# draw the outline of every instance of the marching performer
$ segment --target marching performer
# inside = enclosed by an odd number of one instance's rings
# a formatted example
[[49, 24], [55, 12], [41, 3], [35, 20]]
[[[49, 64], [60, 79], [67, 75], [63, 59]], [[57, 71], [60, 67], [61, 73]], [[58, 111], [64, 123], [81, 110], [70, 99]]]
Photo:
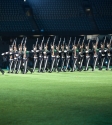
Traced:
[[100, 65], [99, 70], [102, 70], [105, 58], [105, 51], [106, 53], [105, 48], [105, 46], [106, 36], [103, 43], [101, 43], [101, 47], [99, 51], [100, 55], [99, 55], [101, 60], [100, 61]]
[[16, 74], [18, 74], [20, 70], [22, 62], [23, 51], [22, 50], [22, 46], [24, 39], [25, 38], [23, 38], [20, 45], [18, 45], [18, 60], [17, 67]]
[[[98, 36], [95, 44], [93, 44], [93, 51], [92, 49], [93, 55], [93, 62], [92, 71], [94, 71], [96, 67], [96, 65], [98, 61], [98, 47], [97, 49], [98, 45], [98, 40], [99, 42]], [[98, 63], [98, 65], [99, 65], [99, 64]]]
[[26, 42], [27, 38], [25, 38], [25, 42], [23, 48], [23, 74], [26, 74], [28, 70], [32, 73], [34, 71], [31, 69], [30, 68], [28, 65], [28, 55], [26, 54], [29, 54], [29, 51], [27, 51]]
[[72, 68], [71, 72], [74, 72], [76, 69], [76, 65], [78, 58], [78, 54], [79, 52], [77, 47], [75, 43], [76, 41], [76, 37], [75, 39], [72, 50]]
[[12, 72], [13, 62], [13, 45], [11, 45], [9, 50], [10, 51], [5, 53], [9, 55], [9, 69], [8, 73], [11, 73]]
[[55, 70], [59, 72], [59, 65], [60, 59], [60, 55], [59, 55], [61, 52], [60, 48], [61, 38], [60, 39], [60, 40], [57, 46], [56, 45], [55, 58]]
[[43, 55], [44, 61], [43, 73], [44, 72], [45, 72], [47, 66], [48, 60], [48, 53], [49, 53], [48, 49], [48, 45], [50, 38], [50, 36], [47, 41], [46, 45], [44, 45]]
[[108, 63], [106, 69], [107, 70], [109, 70], [111, 60], [112, 56], [112, 48], [111, 47], [112, 37], [111, 35], [110, 43], [107, 43], [107, 53]]
[[[85, 39], [84, 37], [82, 44], [80, 44], [79, 49], [79, 63], [78, 61], [79, 65], [79, 69], [77, 70], [81, 71], [83, 69], [82, 66], [84, 58], [84, 43]], [[78, 45], [80, 43], [80, 39], [79, 38]]]
[[90, 39], [88, 43], [85, 47], [85, 52], [84, 52], [86, 57], [85, 64], [85, 70], [83, 71], [87, 71], [88, 69], [88, 67], [90, 59], [89, 50], [90, 52], [89, 47], [89, 45], [91, 40]]
[[61, 46], [61, 71], [64, 71], [64, 67], [65, 59], [65, 54], [64, 52], [65, 48], [65, 44], [64, 46], [65, 42], [65, 37], [63, 43]]
[[33, 72], [34, 72], [37, 64], [38, 58], [37, 53], [40, 51], [38, 50], [37, 49], [38, 39], [38, 37], [35, 45], [33, 45], [33, 50], [30, 51], [32, 52], [34, 57], [34, 61]]
[[70, 58], [70, 49], [71, 37], [70, 38], [68, 45], [66, 45], [66, 50], [64, 52], [66, 56], [66, 68], [64, 69], [65, 73], [67, 69], [70, 70], [69, 66]]
[[16, 70], [17, 66], [18, 58], [18, 53], [16, 45], [16, 41], [15, 40], [14, 44], [13, 57], [13, 65], [12, 72], [10, 73], [12, 73]]
[[55, 47], [54, 43], [55, 45], [56, 35], [53, 42], [53, 44], [51, 46], [51, 65], [50, 74], [52, 72], [54, 67], [55, 61]]
[[39, 67], [38, 72], [42, 72], [42, 68], [43, 58], [43, 48], [44, 36], [41, 43], [41, 45], [39, 47]]
[[8, 73], [11, 73], [12, 72], [13, 60], [13, 51], [14, 41], [13, 44], [9, 46], [9, 50], [10, 51], [0, 54], [4, 56], [5, 55], [9, 55], [9, 69]]

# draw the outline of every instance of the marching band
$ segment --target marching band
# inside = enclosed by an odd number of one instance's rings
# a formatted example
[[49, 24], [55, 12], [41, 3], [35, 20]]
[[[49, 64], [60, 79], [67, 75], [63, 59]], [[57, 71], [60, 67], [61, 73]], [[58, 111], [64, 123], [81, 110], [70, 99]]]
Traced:
[[[56, 37], [55, 35], [53, 42], [48, 42], [50, 41], [50, 36], [45, 44], [44, 36], [43, 38], [40, 45], [39, 45], [38, 41], [38, 37], [37, 40], [31, 51], [27, 51], [26, 43], [27, 41], [27, 37], [22, 39], [21, 44], [19, 44], [17, 48], [17, 44], [16, 46], [17, 39], [14, 40], [13, 44], [9, 46], [9, 51], [1, 54], [3, 56], [9, 56], [9, 69], [8, 73], [14, 73], [18, 74], [21, 70], [21, 73], [26, 74], [29, 70], [32, 74], [37, 69], [38, 72], [48, 72], [50, 73], [54, 71], [55, 72], [64, 72], [69, 71], [73, 72], [77, 70], [78, 71], [83, 71], [81, 70], [88, 71], [90, 65], [93, 72], [97, 66], [99, 70], [102, 70], [104, 66], [105, 63], [106, 68], [106, 70], [109, 70], [111, 64], [112, 54], [112, 38], [111, 36], [110, 42], [106, 42], [106, 36], [102, 43], [100, 43], [100, 47], [98, 47], [99, 40], [98, 37], [94, 43], [93, 44], [89, 38], [85, 44], [85, 36], [81, 43], [81, 39], [80, 37], [76, 45], [76, 37], [75, 40], [72, 42], [71, 36], [70, 38], [67, 45], [65, 37], [62, 41], [62, 38], [60, 38], [58, 44], [56, 44]], [[28, 65], [29, 59], [29, 55], [32, 55], [33, 59], [33, 66], [31, 69], [30, 66]], [[4, 72], [0, 67], [0, 71], [4, 74]], [[92, 46], [92, 48], [90, 48], [90, 43]], [[107, 61], [106, 65], [105, 62], [105, 61], [106, 59]]]

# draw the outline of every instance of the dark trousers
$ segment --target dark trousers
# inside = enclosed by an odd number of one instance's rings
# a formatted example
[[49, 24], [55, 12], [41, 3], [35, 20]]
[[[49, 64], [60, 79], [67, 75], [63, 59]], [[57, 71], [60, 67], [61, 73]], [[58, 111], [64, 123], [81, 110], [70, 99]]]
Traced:
[[72, 71], [75, 71], [76, 69], [77, 57], [73, 57], [72, 62], [73, 60], [72, 67]]
[[88, 69], [90, 58], [90, 56], [86, 56], [85, 63], [85, 71], [89, 70]]
[[28, 61], [27, 58], [24, 58], [23, 61], [23, 68], [24, 66], [23, 72], [24, 74], [27, 73], [27, 65]]
[[58, 70], [59, 72], [59, 67], [58, 67], [60, 59], [58, 58], [60, 57], [55, 57], [55, 63], [54, 64], [55, 70]]
[[97, 64], [98, 67], [99, 66], [98, 61], [98, 56], [94, 56], [93, 59], [93, 63], [92, 70], [95, 70]]
[[35, 58], [34, 57], [34, 61], [33, 72], [34, 72], [37, 64], [37, 60], [39, 59]]
[[53, 57], [51, 57], [51, 66], [50, 70], [52, 73], [55, 63], [55, 56]]
[[13, 67], [12, 72], [14, 72], [16, 70], [17, 66], [18, 59], [14, 59], [13, 62]]
[[21, 67], [22, 61], [22, 59], [18, 59], [17, 65], [17, 69], [16, 72], [19, 73]]
[[0, 72], [3, 73], [5, 72], [0, 68]]
[[106, 69], [108, 70], [110, 66], [111, 58], [111, 56], [108, 56], [108, 63]]
[[61, 58], [61, 72], [64, 68], [65, 58]]
[[99, 69], [102, 70], [105, 58], [105, 56], [101, 56], [101, 60], [99, 64]]
[[39, 68], [38, 72], [41, 72], [42, 68], [43, 58], [42, 56], [40, 57], [39, 58]]
[[70, 58], [71, 57], [67, 57], [66, 60], [66, 65], [65, 72], [67, 69], [70, 70], [69, 66]]
[[9, 74], [12, 70], [13, 64], [13, 59], [10, 59], [9, 62]]
[[83, 60], [84, 62], [84, 56], [80, 56], [79, 58], [80, 58], [79, 70], [82, 70]]
[[47, 67], [48, 60], [48, 56], [47, 56], [45, 57], [44, 58], [44, 64], [43, 71], [44, 73]]
[[24, 60], [23, 58], [23, 65], [21, 65], [21, 71], [24, 75], [25, 74], [29, 71], [32, 73], [33, 70], [27, 65], [28, 63], [28, 61], [26, 57]]

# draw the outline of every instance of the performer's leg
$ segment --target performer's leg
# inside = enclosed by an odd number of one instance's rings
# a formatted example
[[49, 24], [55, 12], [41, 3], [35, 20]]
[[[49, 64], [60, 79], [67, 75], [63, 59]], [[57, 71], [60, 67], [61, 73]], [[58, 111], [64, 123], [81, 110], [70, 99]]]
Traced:
[[55, 73], [58, 69], [59, 72], [58, 67], [58, 59], [59, 58], [55, 57], [55, 62], [54, 64], [55, 70], [54, 69]]
[[33, 71], [34, 73], [37, 63], [37, 58], [34, 58], [34, 62]]
[[62, 72], [64, 68], [64, 64], [65, 60], [63, 57], [62, 60], [61, 70]]
[[22, 61], [20, 68], [22, 74], [23, 73], [24, 75], [24, 66]]
[[8, 73], [11, 73], [12, 69], [13, 61], [13, 59], [10, 59], [9, 62], [9, 69]]
[[82, 57], [81, 56], [80, 65], [80, 72], [82, 70], [82, 66], [84, 58]]
[[88, 57], [87, 68], [86, 70], [89, 70], [89, 67], [90, 57]]
[[110, 65], [111, 57], [108, 57], [108, 62], [106, 70], [109, 70]]
[[14, 67], [12, 71], [12, 73], [16, 70], [17, 64], [17, 59], [14, 59]]
[[57, 59], [57, 66], [59, 66], [59, 63], [60, 59], [58, 57]]
[[23, 59], [23, 74], [25, 74], [25, 67], [26, 63], [25, 59]]
[[27, 59], [23, 59], [24, 68], [23, 73], [24, 74], [26, 74], [27, 70]]
[[77, 58], [73, 58], [73, 62], [72, 71], [74, 72], [76, 69]]
[[42, 62], [43, 62], [43, 58], [41, 56], [39, 64], [39, 68], [38, 72], [41, 72]]
[[29, 70], [32, 74], [33, 70], [34, 69], [32, 69], [28, 66], [27, 65], [27, 70]]
[[4, 75], [4, 71], [0, 68], [0, 72]]
[[48, 58], [47, 56], [45, 66], [45, 70], [46, 70], [48, 62]]
[[52, 72], [54, 67], [55, 59], [55, 57], [51, 57], [52, 59], [51, 69], [50, 72]]
[[75, 58], [72, 58], [72, 68], [71, 72], [75, 71], [74, 70], [74, 68]]
[[58, 71], [59, 73], [59, 66], [58, 68], [59, 62], [59, 57], [56, 57], [55, 60], [55, 71]]
[[79, 56], [78, 55], [76, 63], [77, 69], [77, 71], [80, 71], [80, 67], [81, 57]]
[[88, 59], [86, 56], [84, 59], [84, 67], [85, 67], [84, 71], [86, 71], [86, 70]]
[[23, 59], [22, 62], [20, 69], [21, 69], [21, 73], [25, 74], [24, 73], [25, 69], [25, 59]]
[[17, 69], [16, 73], [19, 73], [21, 65], [22, 60], [20, 58], [18, 61]]
[[66, 66], [65, 71], [67, 70], [69, 65], [70, 59], [71, 58], [67, 58], [66, 62]]
[[56, 65], [56, 69], [59, 73], [59, 64], [60, 58], [58, 57], [56, 57], [56, 61], [55, 62]]
[[88, 70], [89, 60], [90, 62], [90, 57], [86, 57], [86, 61], [85, 70], [86, 72]]
[[96, 67], [98, 57], [94, 57], [93, 60], [93, 64], [92, 71], [94, 71]]
[[99, 56], [97, 58], [96, 65], [100, 71], [101, 68], [101, 57]]
[[65, 61], [65, 67], [64, 71], [65, 73], [68, 67], [68, 58], [66, 58]]
[[101, 59], [101, 69], [99, 70], [102, 70], [105, 58], [103, 56]]
[[54, 68], [54, 72], [58, 71], [57, 70], [57, 58], [55, 56]]
[[48, 60], [48, 57], [47, 57], [45, 58], [44, 59], [44, 65], [43, 72], [45, 72]]
[[25, 61], [25, 73], [27, 73], [27, 58]]

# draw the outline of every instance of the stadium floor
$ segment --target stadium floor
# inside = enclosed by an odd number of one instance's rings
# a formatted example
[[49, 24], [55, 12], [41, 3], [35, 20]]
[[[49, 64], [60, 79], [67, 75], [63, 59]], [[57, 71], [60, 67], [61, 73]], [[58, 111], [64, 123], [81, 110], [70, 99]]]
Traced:
[[100, 71], [96, 71], [78, 72], [71, 73], [73, 72], [50, 73], [18, 74], [11, 74], [5, 73], [4, 75], [0, 74], [0, 125], [112, 125], [112, 71]]

